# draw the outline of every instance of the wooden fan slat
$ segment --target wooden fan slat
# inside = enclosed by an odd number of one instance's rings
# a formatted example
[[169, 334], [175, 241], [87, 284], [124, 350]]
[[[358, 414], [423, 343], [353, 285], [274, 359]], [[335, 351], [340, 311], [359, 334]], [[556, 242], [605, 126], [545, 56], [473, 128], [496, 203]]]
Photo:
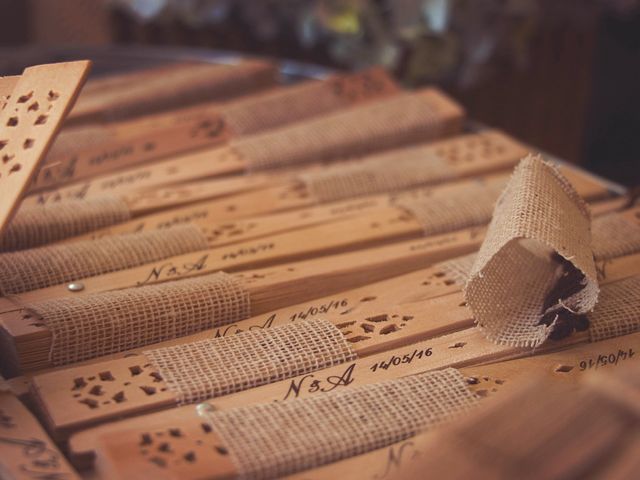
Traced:
[[[466, 305], [459, 285], [450, 285], [449, 294], [445, 294], [448, 281], [438, 285], [438, 266], [399, 277], [277, 311], [214, 330], [216, 336], [286, 324], [313, 315], [310, 309], [336, 301], [336, 307], [329, 308], [320, 316], [335, 323], [356, 352], [363, 366], [356, 377], [366, 383], [383, 380], [397, 371], [405, 375], [428, 369], [479, 363], [530, 354], [530, 349], [501, 346], [488, 341], [484, 335], [473, 327], [473, 317]], [[75, 367], [35, 376], [33, 382], [37, 398], [52, 430], [64, 437], [75, 430], [123, 416], [135, 415], [141, 412], [175, 405], [176, 399], [168, 392], [163, 381], [144, 355], [133, 356]], [[291, 396], [292, 387], [300, 397], [305, 382], [330, 377], [341, 379], [349, 365], [340, 365], [309, 375], [305, 375], [238, 393], [228, 398], [244, 398], [281, 400]], [[640, 271], [640, 254], [632, 263], [627, 256], [613, 261], [603, 284], [624, 278]], [[121, 392], [125, 401], [104, 405], [85, 406], [82, 402], [96, 400], [86, 393], [97, 387], [107, 398]], [[578, 334], [560, 342], [549, 342], [541, 349], [550, 349], [588, 340], [587, 334]], [[380, 353], [407, 346], [431, 338], [422, 354], [405, 347], [401, 355]], [[166, 342], [164, 346], [194, 340], [190, 338]], [[215, 336], [213, 331], [198, 335], [200, 339]], [[100, 379], [99, 372], [110, 372], [108, 380]], [[82, 408], [67, 409], [68, 403], [78, 403]], [[145, 395], [146, 387], [152, 387], [155, 393]], [[309, 395], [319, 391], [311, 387]], [[368, 358], [376, 358], [375, 362], [364, 360]]]
[[3, 478], [15, 480], [25, 480], [39, 478], [74, 480], [79, 480], [80, 476], [72, 468], [55, 444], [48, 436], [38, 421], [29, 411], [13, 394], [0, 391], [0, 470]]
[[[188, 466], [167, 464], [160, 468], [153, 465], [137, 446], [140, 436], [148, 432], [166, 431], [186, 425], [192, 436], [181, 437], [181, 445], [194, 445], [199, 440], [209, 445], [206, 433], [189, 427], [202, 420], [194, 407], [184, 407], [173, 411], [171, 415], [154, 414], [103, 426], [79, 435], [74, 443], [85, 456], [91, 456], [92, 449], [88, 448], [91, 443], [102, 461], [107, 461], [109, 467], [115, 467], [120, 474], [127, 475], [146, 467], [151, 471], [167, 475], [180, 474], [180, 478], [217, 479], [227, 478], [228, 471], [220, 467], [215, 456], [198, 457], [197, 461]], [[559, 351], [490, 365], [461, 368], [461, 372], [468, 378], [479, 379], [469, 387], [488, 402], [500, 398], [507, 392], [523, 384], [533, 375], [544, 374], [558, 381], [575, 382], [585, 374], [579, 366], [584, 359], [599, 355], [600, 351], [627, 349], [637, 350], [640, 345], [640, 334], [634, 334], [600, 343], [576, 345]], [[349, 478], [347, 469], [352, 461], [364, 465], [356, 457], [317, 470], [322, 476], [313, 476], [314, 471], [305, 472], [288, 478], [336, 478]], [[363, 455], [362, 458], [383, 466], [389, 461], [389, 449], [385, 448]], [[226, 404], [214, 401], [213, 406], [218, 409], [232, 408], [240, 404], [231, 402]], [[396, 370], [393, 374], [386, 375], [387, 379], [403, 376], [408, 373]], [[558, 370], [559, 366], [574, 366], [568, 373]], [[363, 382], [353, 382], [337, 388], [350, 388]], [[268, 397], [253, 399], [263, 404]], [[637, 355], [631, 361], [638, 362]], [[365, 465], [362, 471], [370, 471]], [[80, 439], [87, 443], [79, 444]]]
[[15, 85], [12, 94], [0, 115], [0, 236], [4, 230], [18, 206], [28, 186], [44, 158], [62, 122], [73, 104], [86, 77], [90, 63], [85, 61], [31, 67], [26, 69]]

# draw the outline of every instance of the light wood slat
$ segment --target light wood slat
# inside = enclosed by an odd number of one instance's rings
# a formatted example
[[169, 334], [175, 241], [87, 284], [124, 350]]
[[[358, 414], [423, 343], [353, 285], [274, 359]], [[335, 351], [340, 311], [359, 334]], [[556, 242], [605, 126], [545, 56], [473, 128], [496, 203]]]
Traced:
[[[126, 181], [130, 190], [163, 186], [170, 184], [245, 172], [251, 165], [249, 159], [243, 159], [233, 147], [233, 141], [229, 146], [216, 149], [181, 155], [158, 162], [152, 166], [144, 166], [122, 170], [113, 175], [107, 175], [79, 185], [71, 185], [29, 197], [28, 204], [44, 203], [49, 199], [76, 197], [79, 193], [86, 196], [86, 191], [91, 190], [102, 195], [115, 193], [112, 187], [104, 190], [104, 186], [118, 185]], [[410, 94], [419, 101], [423, 99], [438, 108], [434, 116], [440, 124], [442, 132], [434, 133], [433, 137], [442, 137], [456, 133], [459, 129], [463, 115], [461, 108], [453, 101], [435, 89], [427, 89]], [[274, 135], [290, 128], [295, 129], [302, 127], [324, 128], [338, 117], [338, 119], [355, 117], [360, 114], [360, 108], [354, 107], [329, 115], [311, 119], [292, 126], [286, 126], [273, 131]], [[345, 160], [333, 157], [332, 161]], [[392, 102], [393, 98], [380, 101]], [[362, 108], [368, 108], [366, 103]], [[310, 158], [307, 162], [315, 161]]]
[[123, 73], [117, 78], [99, 80], [82, 95], [70, 114], [68, 125], [76, 125], [94, 122], [107, 122], [185, 106], [198, 102], [225, 99], [274, 85], [277, 73], [275, 64], [259, 60], [243, 60], [233, 65], [204, 63], [182, 63], [161, 67], [155, 71]]
[[[357, 218], [324, 224], [290, 232], [278, 234], [254, 241], [241, 242], [230, 246], [195, 253], [183, 255], [166, 259], [161, 262], [81, 280], [85, 287], [80, 294], [131, 287], [175, 279], [174, 273], [168, 276], [162, 274], [167, 265], [181, 266], [202, 259], [206, 254], [207, 266], [189, 273], [201, 275], [222, 269], [230, 271], [261, 266], [334, 253], [385, 243], [424, 236], [422, 226], [414, 217], [397, 207], [384, 207], [368, 211]], [[49, 295], [58, 296], [70, 294], [66, 284], [41, 290], [30, 299], [49, 298]], [[599, 196], [603, 191], [602, 187], [595, 188], [593, 183], [582, 184], [575, 181], [576, 190], [587, 198], [595, 194]], [[10, 303], [20, 302], [20, 297], [16, 297], [9, 302], [5, 302], [9, 309], [13, 308]], [[487, 183], [500, 182], [500, 178], [490, 178]]]
[[[252, 310], [255, 314], [331, 293], [428, 266], [437, 261], [476, 250], [481, 241], [483, 228], [463, 231], [410, 242], [403, 242], [373, 249], [367, 249], [349, 253], [292, 263], [234, 274], [237, 279], [250, 291]], [[7, 373], [15, 374], [48, 367], [51, 344], [51, 335], [48, 329], [25, 312], [19, 309], [1, 314], [0, 338], [3, 347], [0, 357]], [[449, 291], [451, 287], [447, 286], [444, 291]]]
[[[469, 417], [465, 416], [455, 421], [456, 425], [420, 434], [412, 438], [372, 452], [287, 477], [287, 480], [316, 480], [328, 478], [350, 478], [354, 476], [365, 479], [388, 478], [422, 478], [422, 473], [418, 476], [407, 476], [413, 473], [428, 471], [436, 477], [462, 473], [437, 454], [446, 443], [453, 427], [467, 434], [482, 433], [477, 429], [473, 432], [465, 432], [466, 426], [479, 420], [490, 412], [499, 412], [495, 421], [509, 422], [511, 418], [522, 414], [523, 404], [539, 395], [549, 395], [561, 388], [564, 394], [569, 396], [571, 403], [578, 401], [578, 390], [589, 389], [594, 395], [601, 384], [611, 383], [603, 400], [610, 401], [609, 395], [623, 389], [630, 390], [626, 383], [638, 368], [638, 356], [627, 357], [618, 363], [603, 365], [596, 372], [592, 369], [582, 367], [583, 363], [610, 353], [637, 351], [640, 333], [589, 345], [579, 345], [560, 352], [462, 370], [480, 381], [470, 387], [486, 393], [482, 406]], [[572, 464], [581, 469], [589, 462], [583, 455], [592, 455], [590, 449], [585, 449], [584, 440], [594, 447], [590, 439], [574, 437], [575, 441], [566, 443], [566, 431], [559, 433], [566, 425], [556, 424], [557, 439], [565, 445], [549, 445], [547, 452], [557, 452], [563, 456], [560, 468], [565, 469]], [[614, 466], [622, 471], [629, 466], [631, 458], [623, 458], [634, 449], [606, 456]], [[471, 464], [473, 478], [497, 478], [497, 472], [479, 470], [480, 464]], [[573, 445], [580, 450], [579, 454], [567, 458], [564, 448]], [[538, 467], [549, 464], [547, 459], [537, 457], [533, 460]], [[514, 428], [514, 442], [521, 435], [526, 438], [528, 433]], [[465, 462], [465, 455], [461, 452], [453, 461]], [[632, 446], [628, 437], [617, 447]], [[609, 452], [613, 442], [607, 441], [603, 449]], [[439, 463], [438, 471], [434, 470], [434, 459]], [[632, 429], [633, 421], [630, 417], [626, 422]], [[489, 458], [483, 465], [487, 466], [494, 462]], [[91, 431], [77, 435], [91, 435]], [[632, 478], [624, 475], [616, 478]], [[516, 404], [512, 399], [521, 399]], [[603, 412], [593, 412], [598, 416]], [[566, 478], [576, 478], [572, 475]], [[602, 478], [612, 478], [606, 475]]]
[[20, 77], [21, 76], [6, 76], [4, 77], [0, 77], [0, 110], [2, 110], [11, 94]]
[[0, 236], [15, 212], [29, 184], [45, 156], [61, 124], [72, 105], [86, 77], [90, 63], [84, 61], [30, 67], [26, 69], [15, 85], [12, 94], [4, 108], [0, 113]]
[[[399, 88], [388, 74], [381, 68], [372, 68], [358, 73], [334, 75], [323, 81], [311, 81], [299, 83], [295, 85], [270, 88], [265, 92], [253, 93], [239, 98], [224, 99], [131, 119], [103, 124], [95, 124], [63, 130], [45, 162], [45, 167], [30, 189], [32, 193], [91, 178], [190, 151], [208, 149], [228, 143], [233, 138], [239, 138], [367, 102], [391, 96], [399, 92]], [[288, 109], [288, 116], [276, 111], [270, 118], [262, 113], [253, 123], [236, 125], [239, 111], [267, 110], [265, 106], [277, 102], [303, 104], [308, 108]], [[313, 99], [324, 94], [325, 101]]]
[[[163, 468], [152, 465], [137, 445], [142, 434], [166, 431], [171, 428], [181, 429], [186, 427], [191, 435], [181, 437], [180, 448], [188, 448], [199, 440], [210, 446], [207, 433], [201, 429], [196, 431], [195, 425], [201, 426], [203, 418], [198, 416], [194, 407], [184, 407], [179, 409], [111, 424], [78, 435], [71, 444], [79, 449], [75, 452], [84, 454], [84, 460], [91, 456], [91, 444], [96, 450], [102, 466], [106, 460], [109, 467], [128, 478], [130, 474], [146, 466], [149, 472], [170, 475], [179, 471], [181, 479], [200, 478], [208, 479], [227, 478], [228, 470], [219, 470], [216, 456], [198, 456], [193, 465], [174, 470], [173, 464], [168, 464]], [[640, 333], [595, 344], [582, 344], [551, 353], [483, 366], [462, 367], [461, 372], [468, 378], [478, 378], [478, 383], [469, 387], [473, 390], [481, 393], [484, 402], [494, 401], [530, 379], [531, 375], [542, 374], [563, 382], [576, 383], [584, 373], [578, 367], [585, 358], [596, 357], [602, 352], [632, 349], [637, 352], [640, 347]], [[321, 475], [315, 476], [313, 471], [290, 478], [334, 478], [350, 478], [348, 474], [357, 472], [356, 477], [362, 479], [367, 472], [383, 472], [389, 458], [389, 447], [316, 470]], [[216, 408], [228, 408], [238, 405], [213, 402]], [[574, 367], [568, 372], [557, 371], [560, 365]], [[636, 355], [627, 361], [638, 362]], [[396, 371], [395, 379], [403, 373]], [[354, 470], [358, 465], [363, 470]], [[268, 400], [263, 397], [260, 402]], [[366, 461], [372, 462], [368, 467]]]
[[[453, 282], [436, 266], [431, 268], [284, 309], [259, 316], [189, 338], [189, 340], [232, 334], [257, 328], [269, 328], [314, 316], [312, 309], [320, 310], [329, 305], [320, 316], [334, 323], [349, 342], [360, 359], [376, 356], [376, 362], [365, 362], [366, 366], [359, 370], [358, 377], [384, 379], [384, 367], [372, 368], [391, 355], [380, 353], [432, 338], [431, 345], [439, 347], [412, 363], [393, 365], [388, 371], [419, 367], [439, 368], [468, 362], [475, 363], [529, 354], [531, 350], [495, 345], [473, 328], [473, 316], [465, 304], [460, 285]], [[144, 355], [140, 354], [39, 375], [33, 377], [34, 393], [51, 430], [63, 437], [75, 430], [123, 416], [175, 405], [176, 400], [166, 387]], [[290, 396], [291, 386], [300, 385], [313, 378], [341, 378], [348, 366], [340, 365], [311, 374], [238, 393], [231, 397], [280, 400]], [[640, 254], [611, 261], [603, 285], [640, 272]], [[106, 397], [122, 391], [126, 401], [91, 407], [78, 402], [96, 400], [85, 393], [97, 384]], [[577, 334], [560, 344], [585, 341], [585, 334]], [[109, 372], [116, 381], [99, 381], [99, 372]], [[155, 392], [151, 395], [141, 393], [150, 385]], [[87, 408], [68, 409], [70, 402]], [[163, 346], [186, 342], [182, 340], [165, 342]], [[548, 342], [546, 348], [557, 348], [558, 342]], [[406, 351], [400, 357], [412, 355], [412, 351]], [[82, 386], [73, 388], [81, 378]], [[134, 376], [131, 371], [141, 371]], [[318, 391], [312, 388], [309, 394]]]
[[[474, 228], [395, 245], [311, 260], [295, 264], [288, 264], [235, 274], [251, 292], [253, 312], [266, 311], [309, 298], [317, 298], [336, 291], [390, 276], [417, 269], [441, 260], [474, 251], [479, 246], [484, 234], [484, 228]], [[50, 334], [46, 327], [21, 311], [20, 304], [70, 294], [83, 294], [78, 292], [70, 293], [66, 286], [62, 286], [30, 292], [6, 299], [3, 305], [5, 313], [0, 315], [0, 338], [4, 345], [5, 370], [13, 375], [49, 366]], [[184, 255], [184, 265], [197, 265], [198, 268], [173, 269], [177, 264], [162, 263], [163, 267], [156, 269], [154, 275], [158, 277], [167, 276], [169, 280], [197, 275], [216, 268], [209, 269], [208, 261], [199, 252], [189, 257]], [[620, 215], [633, 221], [638, 221], [633, 209]], [[599, 268], [608, 274], [610, 262], [604, 262]], [[628, 268], [633, 268], [631, 259]], [[172, 272], [168, 276], [161, 272]]]
[[48, 436], [38, 421], [14, 395], [0, 390], [0, 475], [6, 480], [29, 480], [40, 478], [44, 479], [79, 480], [80, 476], [76, 473], [56, 446]]
[[[254, 174], [247, 176], [194, 182], [126, 194], [123, 198], [136, 218], [129, 222], [97, 231], [80, 238], [109, 233], [122, 233], [150, 228], [159, 223], [163, 223], [175, 217], [189, 217], [193, 211], [201, 211], [208, 208], [212, 209], [211, 216], [221, 220], [233, 219], [313, 205], [321, 201], [298, 178], [299, 174], [325, 170], [322, 165], [271, 174]], [[515, 165], [528, 151], [522, 146], [497, 130], [478, 134], [465, 135], [417, 147], [424, 150], [425, 168], [429, 168], [431, 161], [430, 155], [444, 160], [453, 175], [451, 179], [422, 185], [417, 183], [413, 188], [452, 183], [466, 178], [482, 176], [503, 171]], [[375, 155], [360, 160], [343, 162], [343, 166], [366, 164], [367, 160], [376, 159]], [[477, 144], [486, 144], [497, 151], [485, 155]], [[405, 154], [405, 149], [396, 150], [399, 161]], [[151, 212], [162, 209], [161, 213], [141, 216], [146, 212]], [[175, 208], [195, 202], [199, 202], [191, 206]]]

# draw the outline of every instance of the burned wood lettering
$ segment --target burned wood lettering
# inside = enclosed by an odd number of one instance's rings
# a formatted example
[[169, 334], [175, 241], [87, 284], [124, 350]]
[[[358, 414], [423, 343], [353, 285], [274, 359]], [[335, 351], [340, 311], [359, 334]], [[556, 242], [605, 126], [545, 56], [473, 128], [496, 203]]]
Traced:
[[430, 357], [433, 353], [432, 348], [430, 347], [423, 349], [414, 349], [411, 353], [400, 355], [392, 355], [388, 360], [377, 362], [369, 368], [373, 372], [375, 372], [379, 369], [387, 370], [391, 367], [403, 364], [408, 364], [412, 363], [414, 359], [420, 359]]
[[[214, 338], [218, 338], [236, 334], [241, 333], [246, 330], [239, 328], [237, 324], [231, 324], [224, 327], [218, 328], [215, 331]], [[255, 325], [251, 325], [246, 331], [251, 331], [267, 329], [272, 327], [274, 322], [277, 317], [276, 314], [271, 314], [263, 324]]]
[[24, 474], [27, 478], [31, 478], [41, 480], [62, 480], [70, 477], [70, 475], [60, 470], [62, 466], [62, 460], [60, 454], [48, 446], [46, 442], [35, 438], [30, 438], [26, 439], [17, 437], [13, 435], [5, 435], [4, 431], [15, 431], [18, 427], [11, 415], [0, 408], [0, 429], [3, 433], [0, 434], [0, 444], [14, 446], [19, 452], [20, 457], [25, 461], [19, 465], [20, 472]]
[[69, 473], [60, 470], [62, 466], [62, 460], [60, 454], [47, 446], [46, 442], [36, 439], [23, 439], [10, 437], [0, 436], [0, 443], [17, 447], [19, 449], [21, 457], [25, 459], [19, 466], [20, 472], [28, 478], [40, 480], [63, 480], [72, 477]]
[[353, 102], [366, 99], [371, 95], [375, 94], [382, 93], [386, 90], [387, 85], [384, 80], [379, 78], [374, 72], [365, 72], [363, 74], [346, 77], [341, 77], [333, 78], [329, 80], [332, 91], [335, 95]]
[[163, 222], [157, 224], [157, 229], [166, 229], [175, 226], [190, 223], [208, 218], [209, 214], [209, 211], [205, 209], [202, 210], [194, 211], [188, 214], [175, 216], [172, 218]]
[[123, 186], [124, 185], [131, 185], [141, 181], [149, 179], [152, 175], [153, 172], [150, 170], [144, 170], [146, 171], [141, 171], [130, 174], [120, 175], [113, 179], [107, 180], [100, 183], [100, 189], [105, 190], [115, 189]]
[[193, 139], [202, 135], [212, 138], [220, 137], [228, 133], [227, 129], [227, 125], [223, 118], [219, 116], [213, 119], [210, 118], [205, 119], [200, 122], [191, 130], [190, 135]]
[[78, 160], [78, 158], [74, 156], [67, 160], [43, 165], [39, 173], [32, 182], [32, 185], [48, 184], [56, 182], [60, 180], [70, 180], [75, 177]]
[[59, 202], [65, 200], [70, 200], [74, 199], [81, 200], [86, 197], [91, 187], [91, 183], [85, 183], [73, 189], [66, 189], [65, 193], [55, 190], [39, 193], [36, 196], [36, 201], [38, 205], [45, 205], [51, 203]]
[[152, 282], [156, 282], [162, 280], [177, 278], [188, 275], [192, 273], [204, 270], [207, 266], [208, 255], [204, 255], [194, 262], [186, 262], [180, 265], [177, 265], [172, 262], [168, 262], [156, 267], [152, 268], [148, 275], [144, 280], [137, 282], [137, 286], [142, 286]]
[[[372, 478], [374, 480], [379, 480], [387, 478], [391, 475], [394, 470], [400, 467], [405, 459], [410, 461], [420, 457], [420, 452], [416, 450], [414, 441], [408, 440], [397, 445], [393, 445], [389, 447], [387, 459], [383, 473], [375, 473]], [[409, 451], [409, 454], [404, 452]]]
[[633, 358], [636, 353], [631, 347], [627, 349], [619, 349], [618, 351], [607, 354], [599, 354], [597, 358], [591, 358], [583, 360], [579, 362], [579, 367], [581, 371], [589, 370], [593, 369], [596, 370], [601, 367], [609, 366], [617, 366], [619, 363]]
[[244, 247], [232, 252], [222, 255], [221, 260], [233, 260], [241, 257], [253, 255], [275, 249], [275, 243], [266, 243], [251, 247]]
[[349, 304], [348, 298], [344, 298], [340, 300], [332, 300], [326, 303], [318, 305], [313, 305], [309, 306], [306, 310], [295, 313], [290, 316], [290, 321], [303, 320], [307, 319], [309, 316], [314, 317], [320, 314], [324, 314], [328, 313], [333, 310], [337, 310], [343, 308], [347, 308]]
[[355, 203], [351, 203], [346, 205], [333, 208], [329, 210], [330, 215], [342, 215], [346, 213], [358, 212], [359, 211], [370, 208], [375, 207], [378, 203], [374, 200], [366, 200]]
[[320, 392], [321, 393], [331, 392], [339, 387], [346, 387], [355, 381], [353, 373], [357, 364], [353, 363], [346, 367], [342, 374], [338, 375], [333, 375], [318, 378], [313, 374], [306, 375], [299, 379], [293, 379], [290, 383], [287, 391], [282, 400], [287, 400], [291, 398], [297, 398], [303, 390], [307, 393], [311, 394]]

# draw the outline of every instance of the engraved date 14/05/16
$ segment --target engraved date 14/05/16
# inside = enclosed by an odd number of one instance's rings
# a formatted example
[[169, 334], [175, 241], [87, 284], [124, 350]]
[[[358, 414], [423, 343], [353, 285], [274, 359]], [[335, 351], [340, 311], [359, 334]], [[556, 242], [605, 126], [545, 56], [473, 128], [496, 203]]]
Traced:
[[391, 367], [396, 366], [403, 364], [409, 364], [416, 359], [421, 359], [424, 357], [430, 357], [433, 353], [431, 347], [424, 349], [415, 349], [413, 352], [405, 354], [401, 356], [396, 355], [392, 355], [388, 360], [384, 361], [377, 362], [370, 367], [371, 372], [375, 372], [379, 369], [387, 370]]
[[616, 366], [621, 362], [633, 358], [636, 353], [631, 347], [627, 349], [620, 349], [616, 352], [605, 354], [601, 354], [596, 358], [591, 358], [583, 360], [579, 362], [579, 367], [581, 371], [596, 369], [607, 366], [607, 365]]

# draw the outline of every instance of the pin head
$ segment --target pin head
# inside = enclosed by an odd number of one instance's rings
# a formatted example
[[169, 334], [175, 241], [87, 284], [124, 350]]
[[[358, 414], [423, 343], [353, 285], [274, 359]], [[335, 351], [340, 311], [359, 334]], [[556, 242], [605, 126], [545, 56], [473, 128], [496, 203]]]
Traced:
[[83, 283], [77, 282], [72, 282], [74, 283], [70, 283], [67, 285], [67, 289], [72, 292], [78, 292], [84, 290], [85, 287]]

